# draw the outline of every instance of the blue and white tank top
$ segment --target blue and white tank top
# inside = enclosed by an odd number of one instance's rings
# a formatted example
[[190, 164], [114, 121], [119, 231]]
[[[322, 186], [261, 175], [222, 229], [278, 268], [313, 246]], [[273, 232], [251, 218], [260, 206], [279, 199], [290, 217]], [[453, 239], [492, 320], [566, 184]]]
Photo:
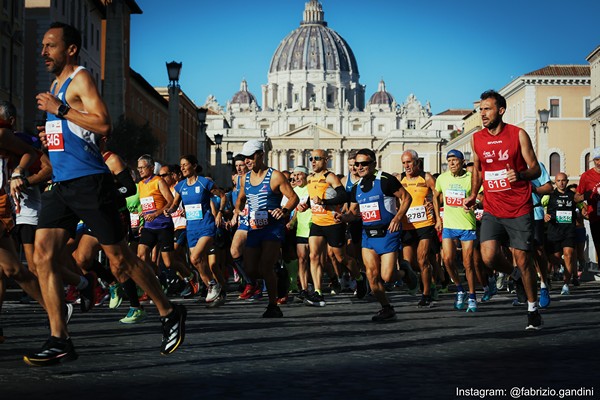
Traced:
[[269, 211], [279, 208], [282, 198], [282, 194], [274, 193], [271, 188], [270, 181], [272, 177], [274, 169], [269, 167], [262, 182], [255, 186], [251, 185], [250, 180], [251, 170], [245, 175], [245, 192], [248, 206], [249, 224], [251, 229], [260, 229], [271, 223], [275, 223], [276, 220], [270, 216]]
[[[53, 181], [58, 182], [95, 174], [111, 173], [104, 161], [97, 143], [98, 138], [96, 134], [58, 116], [48, 113], [45, 128], [48, 145], [49, 156], [53, 169]], [[53, 85], [51, 92], [56, 95], [63, 104], [67, 104], [66, 99], [66, 92], [74, 77], [83, 67], [79, 66], [67, 79], [59, 90], [55, 93], [57, 82]]]
[[[246, 201], [245, 207], [238, 217], [238, 224], [241, 225], [248, 226], [248, 201]], [[238, 199], [241, 185], [241, 176], [239, 175], [238, 174], [237, 179], [236, 187], [232, 192], [232, 203], [233, 207], [235, 207]]]
[[181, 197], [183, 206], [185, 210], [187, 222], [187, 230], [190, 231], [198, 230], [215, 224], [215, 220], [211, 210], [210, 200], [211, 202], [211, 191], [214, 185], [212, 181], [204, 177], [199, 176], [194, 184], [188, 185], [186, 178], [176, 184], [174, 189]]
[[382, 171], [379, 171], [375, 178], [372, 189], [367, 192], [363, 192], [359, 184], [356, 188], [356, 200], [359, 206], [364, 227], [372, 226], [387, 226], [396, 215], [398, 211], [396, 198], [392, 196], [387, 196], [383, 193], [381, 185], [381, 177]]

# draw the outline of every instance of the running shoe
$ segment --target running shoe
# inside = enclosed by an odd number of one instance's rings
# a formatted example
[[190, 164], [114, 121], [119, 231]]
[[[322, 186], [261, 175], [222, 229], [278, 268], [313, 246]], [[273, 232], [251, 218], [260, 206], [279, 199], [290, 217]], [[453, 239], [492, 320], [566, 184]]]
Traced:
[[341, 285], [339, 278], [336, 277], [332, 279], [329, 285], [331, 295], [332, 294], [333, 295], [340, 294], [342, 290]]
[[288, 302], [288, 297], [286, 294], [286, 296], [278, 298], [277, 300], [277, 304], [280, 305], [287, 304]]
[[147, 314], [145, 310], [140, 308], [138, 308], [130, 307], [128, 314], [118, 322], [125, 324], [135, 324], [139, 323], [143, 321], [147, 318]]
[[568, 284], [564, 284], [561, 290], [561, 295], [570, 295], [570, 292]]
[[268, 304], [267, 308], [261, 317], [266, 318], [279, 318], [283, 317], [283, 314], [280, 308], [275, 304], [276, 305], [270, 304]]
[[431, 284], [431, 291], [430, 295], [433, 301], [438, 301], [439, 299], [439, 292], [436, 284]]
[[208, 303], [212, 302], [216, 300], [220, 294], [222, 288], [220, 284], [216, 282], [212, 283], [210, 283], [208, 293], [205, 301]]
[[261, 287], [262, 286], [257, 285], [254, 289], [254, 290], [251, 294], [250, 298], [248, 299], [251, 301], [257, 301], [262, 299], [263, 297], [263, 291]]
[[70, 338], [62, 339], [56, 337], [50, 336], [39, 351], [30, 353], [24, 356], [24, 360], [28, 365], [35, 366], [49, 366], [58, 364], [62, 362], [76, 360], [78, 356], [74, 348]]
[[84, 275], [88, 282], [87, 286], [79, 291], [80, 295], [80, 308], [82, 312], [87, 312], [95, 306], [96, 302], [95, 298], [96, 294], [97, 278], [95, 272], [90, 272]]
[[173, 304], [173, 309], [170, 314], [165, 317], [161, 317], [161, 319], [163, 334], [160, 354], [167, 355], [173, 353], [183, 343], [185, 336], [185, 324], [187, 313], [185, 306]]
[[439, 289], [438, 287], [438, 293], [440, 294], [444, 294], [449, 293], [449, 289], [447, 284], [442, 284], [442, 287], [441, 285]]
[[193, 288], [191, 282], [186, 282], [185, 288], [181, 291], [179, 295], [182, 297], [189, 297], [193, 295]]
[[465, 292], [457, 292], [455, 297], [454, 308], [457, 310], [462, 310], [465, 306], [467, 295]]
[[65, 318], [65, 322], [67, 325], [70, 321], [73, 313], [73, 305], [71, 304], [66, 303], [63, 310]]
[[420, 308], [431, 308], [433, 305], [431, 296], [427, 295], [422, 295], [421, 299], [420, 300], [417, 305], [419, 309]]
[[469, 298], [468, 300], [468, 304], [466, 312], [476, 312], [477, 310], [477, 303], [476, 299]]
[[96, 285], [95, 298], [95, 306], [97, 307], [101, 306], [107, 301], [111, 298], [110, 297], [109, 291], [100, 285]]
[[254, 286], [250, 284], [246, 284], [244, 290], [239, 296], [238, 298], [244, 300], [246, 300], [250, 298], [255, 290], [255, 288]]
[[386, 322], [395, 321], [397, 318], [395, 311], [393, 307], [385, 307], [380, 310], [372, 317], [372, 321], [375, 322]]
[[207, 307], [210, 308], [214, 308], [218, 307], [222, 305], [226, 302], [226, 293], [223, 289], [223, 291], [221, 291], [215, 300], [207, 304]]
[[122, 286], [120, 283], [116, 283], [109, 286], [110, 299], [109, 304], [109, 308], [112, 309], [118, 308], [121, 304], [123, 300], [123, 295], [124, 291]]
[[307, 296], [308, 295], [306, 290], [301, 290], [295, 298], [296, 301], [300, 302], [304, 302], [304, 301]]
[[151, 300], [147, 293], [144, 292], [138, 299], [140, 303], [146, 305], [151, 303]]
[[550, 305], [551, 301], [550, 295], [549, 294], [549, 290], [546, 288], [541, 288], [540, 290], [539, 307], [542, 308], [546, 308]]
[[359, 299], [363, 299], [366, 295], [368, 291], [367, 284], [367, 278], [365, 273], [361, 272], [362, 279], [356, 281], [357, 283], [356, 293], [356, 297]]
[[69, 303], [75, 303], [78, 301], [79, 297], [79, 293], [75, 286], [71, 285], [68, 285], [67, 290], [65, 296], [65, 301]]
[[543, 322], [538, 310], [536, 310], [532, 312], [528, 312], [528, 325], [526, 326], [526, 330], [539, 330], [542, 328]]
[[327, 304], [324, 300], [324, 296], [315, 291], [307, 296], [304, 300], [304, 304], [318, 307], [323, 307]]
[[507, 277], [505, 273], [499, 272], [496, 278], [495, 287], [496, 285], [497, 290], [502, 290], [506, 288], [507, 281]]

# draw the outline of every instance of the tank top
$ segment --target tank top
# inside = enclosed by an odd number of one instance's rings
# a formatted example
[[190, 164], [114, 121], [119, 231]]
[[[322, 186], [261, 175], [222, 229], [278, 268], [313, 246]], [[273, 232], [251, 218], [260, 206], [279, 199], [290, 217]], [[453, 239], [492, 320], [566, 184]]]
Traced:
[[514, 125], [506, 124], [498, 135], [491, 135], [486, 128], [475, 133], [473, 139], [474, 149], [480, 161], [484, 191], [484, 210], [499, 218], [515, 218], [529, 213], [533, 210], [532, 197], [532, 186], [530, 181], [519, 180], [511, 184], [506, 177], [507, 173], [507, 164], [513, 169], [518, 172], [526, 170], [528, 167], [522, 155], [519, 139], [520, 128]]
[[402, 173], [401, 178], [401, 184], [408, 192], [412, 197], [412, 202], [406, 214], [402, 220], [402, 230], [413, 230], [434, 225], [434, 220], [432, 212], [428, 212], [425, 206], [426, 202], [431, 200], [432, 194], [426, 182], [426, 173], [421, 171], [416, 178], [410, 179], [406, 176], [406, 173]]
[[[334, 219], [335, 213], [339, 213], [341, 209], [341, 205], [329, 206], [323, 205], [311, 204], [312, 218], [312, 222], [320, 226], [327, 226], [341, 224]], [[327, 192], [333, 190], [326, 180], [327, 175], [331, 173], [329, 170], [324, 172], [311, 174], [307, 179], [307, 183], [309, 198], [312, 198], [316, 196], [325, 200]]]
[[198, 176], [196, 182], [189, 186], [186, 178], [176, 184], [175, 189], [181, 196], [182, 200], [180, 204], [184, 207], [187, 219], [187, 228], [188, 232], [197, 230], [214, 225], [215, 221], [214, 217], [211, 211], [211, 207], [210, 203], [212, 194], [211, 193], [214, 183], [207, 178]]
[[398, 211], [396, 197], [392, 196], [387, 196], [382, 192], [381, 179], [382, 171], [379, 171], [376, 176], [371, 190], [367, 192], [363, 192], [359, 184], [356, 188], [356, 199], [359, 206], [364, 227], [388, 226], [392, 220], [396, 215]]
[[273, 218], [269, 212], [280, 207], [282, 195], [273, 192], [270, 183], [274, 169], [269, 167], [264, 178], [258, 185], [254, 186], [250, 183], [251, 170], [245, 176], [245, 191], [248, 208], [250, 229], [253, 230], [261, 229], [270, 224], [280, 222]]
[[[246, 202], [243, 211], [239, 214], [238, 219], [238, 225], [241, 225], [248, 226], [248, 202]], [[232, 190], [232, 206], [235, 207], [239, 195], [241, 184], [241, 177], [239, 174], [237, 177], [236, 189]]]
[[[173, 221], [175, 231], [176, 230], [186, 229], [187, 223], [186, 219], [184, 215], [184, 209], [182, 203], [180, 203], [177, 208], [176, 212], [171, 213], [171, 217]], [[170, 187], [171, 192], [175, 197], [176, 189], [175, 191], [175, 186], [171, 186], [173, 187]]]
[[[45, 127], [46, 136], [48, 141], [48, 154], [53, 167], [53, 182], [59, 182], [95, 174], [109, 173], [97, 144], [97, 134], [48, 112]], [[57, 82], [53, 85], [51, 92], [56, 95], [63, 104], [67, 104], [66, 99], [66, 92], [74, 77], [83, 67], [79, 66], [68, 78], [56, 93]]]
[[[142, 214], [145, 216], [165, 207], [166, 201], [159, 189], [158, 182], [162, 179], [154, 174], [153, 176], [138, 183], [138, 191], [142, 208]], [[151, 229], [156, 229], [173, 228], [173, 222], [171, 218], [161, 214], [151, 221], [145, 221], [145, 227]]]

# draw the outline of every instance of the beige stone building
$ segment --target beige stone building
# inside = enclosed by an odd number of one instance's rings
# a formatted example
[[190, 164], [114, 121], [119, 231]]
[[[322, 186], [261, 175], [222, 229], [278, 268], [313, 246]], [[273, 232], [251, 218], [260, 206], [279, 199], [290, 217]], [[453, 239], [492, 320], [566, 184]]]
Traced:
[[598, 46], [588, 55], [587, 60], [589, 62], [590, 66], [591, 85], [589, 103], [588, 109], [591, 129], [591, 138], [590, 136], [591, 147], [596, 147], [600, 146], [600, 138], [597, 136], [600, 135], [600, 46]]

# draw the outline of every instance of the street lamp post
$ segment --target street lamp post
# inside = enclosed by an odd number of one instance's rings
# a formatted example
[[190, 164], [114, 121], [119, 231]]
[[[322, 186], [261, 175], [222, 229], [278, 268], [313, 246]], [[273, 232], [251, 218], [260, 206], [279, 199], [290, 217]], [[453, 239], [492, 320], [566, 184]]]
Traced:
[[540, 136], [538, 143], [540, 144], [539, 151], [537, 152], [539, 160], [542, 162], [547, 162], [548, 135], [548, 123], [549, 119], [550, 111], [546, 109], [538, 110], [540, 122], [543, 132]]
[[228, 165], [232, 165], [233, 163], [233, 151], [227, 151], [226, 153], [227, 163]]
[[220, 180], [222, 169], [222, 151], [221, 146], [223, 138], [223, 134], [215, 134], [214, 137], [215, 142], [216, 146], [215, 153], [216, 157], [215, 158], [215, 165], [216, 169], [215, 174], [215, 179], [218, 184], [221, 184], [221, 178]]
[[169, 96], [168, 111], [169, 125], [167, 141], [167, 149], [166, 162], [172, 164], [177, 163], [180, 151], [180, 142], [179, 99], [179, 93], [180, 89], [179, 80], [182, 64], [174, 61], [166, 64], [169, 81], [168, 92]]

